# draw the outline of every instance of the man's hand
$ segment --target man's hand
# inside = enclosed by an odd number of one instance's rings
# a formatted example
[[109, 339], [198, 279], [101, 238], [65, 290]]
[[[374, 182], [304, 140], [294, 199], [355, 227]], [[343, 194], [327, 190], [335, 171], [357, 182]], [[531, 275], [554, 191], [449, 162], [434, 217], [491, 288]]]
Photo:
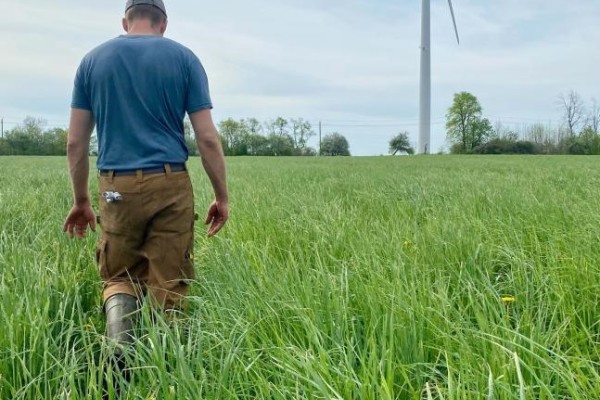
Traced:
[[197, 145], [202, 159], [202, 163], [207, 174], [211, 182], [215, 195], [216, 200], [210, 206], [205, 222], [205, 224], [210, 225], [207, 236], [211, 237], [217, 234], [225, 224], [228, 219], [229, 210], [228, 207], [228, 193], [226, 181], [226, 170], [224, 157], [220, 138], [212, 120], [211, 109], [206, 109], [195, 112], [189, 115], [195, 133]]
[[88, 225], [93, 232], [95, 232], [96, 226], [96, 217], [89, 202], [81, 204], [75, 204], [69, 213], [64, 224], [64, 231], [71, 237], [75, 236], [79, 238], [85, 238]]
[[211, 205], [208, 212], [205, 222], [206, 225], [210, 225], [208, 232], [208, 237], [212, 237], [216, 235], [221, 229], [225, 224], [228, 219], [229, 213], [228, 203], [223, 201], [214, 201]]

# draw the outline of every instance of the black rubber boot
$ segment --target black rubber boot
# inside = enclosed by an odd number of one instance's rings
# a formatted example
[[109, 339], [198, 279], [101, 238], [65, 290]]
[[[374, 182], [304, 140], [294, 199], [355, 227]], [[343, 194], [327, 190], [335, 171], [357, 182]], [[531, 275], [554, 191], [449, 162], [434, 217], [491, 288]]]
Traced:
[[[137, 317], [136, 313], [139, 307], [137, 298], [127, 294], [115, 294], [105, 301], [104, 307], [106, 318], [106, 334], [115, 346], [113, 355], [110, 359], [111, 369], [113, 372], [113, 383], [117, 382], [118, 376], [122, 377], [125, 381], [129, 382], [131, 377], [126, 364], [126, 348], [130, 346], [134, 343], [135, 339], [134, 331]], [[108, 399], [108, 382], [104, 381], [103, 399]], [[120, 391], [119, 386], [115, 386], [113, 391], [120, 399]]]
[[134, 330], [136, 315], [138, 308], [138, 301], [136, 297], [126, 294], [115, 294], [106, 300], [104, 307], [106, 318], [106, 328], [107, 336], [119, 345], [124, 346], [130, 345], [135, 341]]

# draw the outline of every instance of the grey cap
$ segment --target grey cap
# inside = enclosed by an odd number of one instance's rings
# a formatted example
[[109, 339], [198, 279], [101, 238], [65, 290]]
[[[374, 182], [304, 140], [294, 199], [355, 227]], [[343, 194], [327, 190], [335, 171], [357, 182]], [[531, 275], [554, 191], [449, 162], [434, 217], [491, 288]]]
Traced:
[[164, 15], [167, 16], [166, 9], [164, 4], [162, 0], [128, 0], [126, 3], [125, 13], [128, 13], [127, 12], [131, 7], [139, 5], [151, 5], [161, 10]]

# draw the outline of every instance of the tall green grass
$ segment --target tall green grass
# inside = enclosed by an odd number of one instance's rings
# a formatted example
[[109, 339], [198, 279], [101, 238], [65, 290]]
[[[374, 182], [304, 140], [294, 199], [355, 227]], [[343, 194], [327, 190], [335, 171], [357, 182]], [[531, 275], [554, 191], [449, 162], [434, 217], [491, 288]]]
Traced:
[[[215, 240], [206, 239], [199, 225], [195, 261], [198, 271], [187, 315], [174, 322], [152, 321], [149, 310], [143, 310], [143, 333], [130, 357], [134, 380], [129, 385], [117, 379], [128, 399], [600, 399], [600, 159], [589, 157], [447, 157], [389, 158], [237, 158], [228, 160], [232, 214], [226, 229]], [[108, 373], [109, 345], [103, 335], [104, 325], [99, 295], [101, 287], [93, 259], [94, 235], [83, 241], [70, 241], [61, 232], [62, 222], [71, 204], [70, 186], [63, 158], [0, 158], [0, 399], [100, 399], [102, 378]], [[199, 213], [203, 213], [212, 195], [197, 159], [190, 161]]]

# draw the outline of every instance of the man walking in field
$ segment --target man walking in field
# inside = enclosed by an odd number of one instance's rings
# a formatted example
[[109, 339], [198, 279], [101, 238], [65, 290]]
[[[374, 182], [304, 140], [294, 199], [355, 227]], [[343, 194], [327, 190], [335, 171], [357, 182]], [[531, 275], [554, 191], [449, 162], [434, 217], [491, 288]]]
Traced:
[[121, 344], [131, 344], [133, 324], [131, 316], [136, 311], [141, 298], [147, 296], [157, 308], [167, 311], [179, 309], [194, 273], [192, 258], [193, 246], [194, 205], [192, 187], [185, 163], [188, 157], [184, 136], [183, 120], [186, 112], [191, 120], [204, 168], [212, 184], [216, 199], [210, 206], [206, 221], [209, 236], [215, 235], [228, 220], [228, 198], [224, 157], [219, 137], [211, 116], [212, 107], [206, 74], [198, 58], [187, 48], [162, 36], [167, 28], [167, 13], [162, 0], [128, 0], [122, 24], [127, 34], [111, 40], [97, 47], [84, 57], [76, 74], [68, 139], [68, 159], [74, 195], [74, 204], [64, 224], [64, 230], [72, 236], [84, 237], [88, 226], [94, 231], [96, 218], [92, 209], [88, 188], [90, 139], [93, 129], [97, 127], [99, 154], [98, 160], [101, 226], [102, 230], [96, 253], [100, 275], [104, 283], [103, 296], [108, 336]]

